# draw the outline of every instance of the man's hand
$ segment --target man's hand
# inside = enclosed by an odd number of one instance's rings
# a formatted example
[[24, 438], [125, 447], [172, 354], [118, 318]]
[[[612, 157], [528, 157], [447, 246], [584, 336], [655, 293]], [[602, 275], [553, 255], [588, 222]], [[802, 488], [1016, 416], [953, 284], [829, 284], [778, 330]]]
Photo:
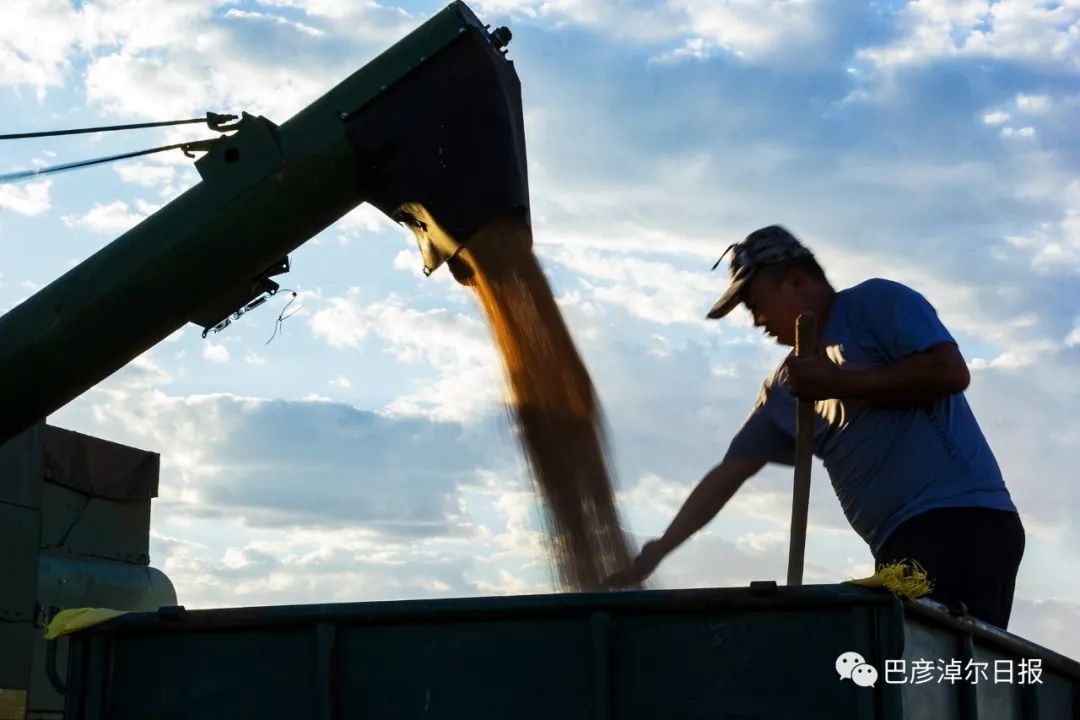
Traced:
[[801, 399], [813, 401], [840, 398], [843, 377], [841, 369], [824, 355], [802, 358], [792, 355], [784, 362], [788, 375], [788, 385], [795, 396]]
[[635, 586], [640, 586], [643, 582], [655, 569], [669, 551], [663, 542], [659, 540], [654, 540], [645, 544], [637, 557], [628, 567], [609, 576], [604, 582], [604, 587], [608, 589]]

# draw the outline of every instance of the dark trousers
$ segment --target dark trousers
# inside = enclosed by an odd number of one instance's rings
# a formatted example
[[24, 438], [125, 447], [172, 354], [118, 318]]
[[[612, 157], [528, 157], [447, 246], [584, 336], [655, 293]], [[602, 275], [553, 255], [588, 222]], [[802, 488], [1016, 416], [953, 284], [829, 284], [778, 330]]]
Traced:
[[950, 605], [960, 600], [967, 606], [968, 614], [1006, 630], [1012, 609], [1015, 581], [1025, 546], [1025, 531], [1018, 515], [1012, 512], [985, 508], [958, 507], [931, 510], [911, 518], [896, 528], [875, 556], [876, 567], [904, 560], [916, 560], [926, 571], [933, 588], [928, 597]]

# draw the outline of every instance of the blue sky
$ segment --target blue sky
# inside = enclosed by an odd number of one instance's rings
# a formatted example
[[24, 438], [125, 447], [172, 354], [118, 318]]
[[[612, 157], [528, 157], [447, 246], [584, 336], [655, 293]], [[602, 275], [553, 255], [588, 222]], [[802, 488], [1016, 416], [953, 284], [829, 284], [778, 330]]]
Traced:
[[[879, 3], [804, 1], [477, 0], [472, 6], [486, 22], [512, 27], [510, 54], [522, 79], [536, 248], [605, 405], [627, 527], [640, 542], [661, 532], [699, 477], [717, 462], [782, 350], [754, 331], [743, 309], [719, 324], [703, 320], [724, 279], [708, 269], [727, 245], [762, 224], [783, 223], [814, 249], [838, 288], [880, 275], [908, 283], [927, 296], [959, 341], [974, 374], [968, 397], [1000, 461], [1029, 533], [1012, 629], [1035, 641], [1080, 657], [1080, 537], [1071, 516], [1080, 506], [1073, 459], [1080, 445], [1080, 178], [1080, 141], [1074, 128], [1080, 100], [1080, 3], [945, 1]], [[551, 591], [535, 504], [504, 410], [499, 363], [471, 297], [443, 271], [425, 279], [412, 235], [363, 206], [296, 251], [286, 283], [303, 307], [268, 345], [283, 296], [206, 341], [190, 326], [50, 417], [52, 423], [163, 453], [161, 496], [154, 509], [152, 562], [169, 574], [188, 607]], [[112, 2], [9, 2], [0, 32], [0, 110], [6, 132], [249, 112], [283, 122], [443, 6], [418, 0], [397, 5], [325, 0], [244, 1]], [[10, 308], [198, 181], [190, 162], [178, 152], [0, 187], [0, 311]], [[655, 577], [657, 587], [725, 586], [785, 577], [791, 473], [770, 468], [749, 483], [707, 528], [666, 560]], [[846, 523], [820, 463], [814, 466], [806, 581], [831, 583], [870, 573], [870, 553]], [[3, 144], [0, 173], [205, 136], [192, 127]]]

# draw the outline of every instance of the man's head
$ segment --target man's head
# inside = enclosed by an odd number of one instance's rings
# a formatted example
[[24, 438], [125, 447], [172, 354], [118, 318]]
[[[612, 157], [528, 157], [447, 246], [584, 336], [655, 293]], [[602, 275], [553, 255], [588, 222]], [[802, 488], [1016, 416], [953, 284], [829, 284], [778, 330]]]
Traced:
[[774, 225], [754, 231], [743, 241], [729, 248], [734, 250], [731, 266], [731, 285], [708, 313], [709, 318], [722, 318], [742, 302], [751, 313], [756, 327], [760, 327], [780, 344], [793, 346], [795, 342], [795, 323], [799, 314], [806, 312], [823, 313], [834, 291], [811, 252], [784, 228]]

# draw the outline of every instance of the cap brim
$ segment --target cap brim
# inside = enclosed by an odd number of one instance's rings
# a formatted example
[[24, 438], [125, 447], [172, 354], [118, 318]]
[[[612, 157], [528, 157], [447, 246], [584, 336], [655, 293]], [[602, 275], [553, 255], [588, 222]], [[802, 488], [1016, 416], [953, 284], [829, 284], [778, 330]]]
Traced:
[[707, 318], [712, 319], [722, 318], [731, 312], [734, 308], [738, 306], [742, 300], [741, 293], [750, 277], [743, 277], [732, 282], [726, 291], [714, 304], [711, 309], [707, 314]]

